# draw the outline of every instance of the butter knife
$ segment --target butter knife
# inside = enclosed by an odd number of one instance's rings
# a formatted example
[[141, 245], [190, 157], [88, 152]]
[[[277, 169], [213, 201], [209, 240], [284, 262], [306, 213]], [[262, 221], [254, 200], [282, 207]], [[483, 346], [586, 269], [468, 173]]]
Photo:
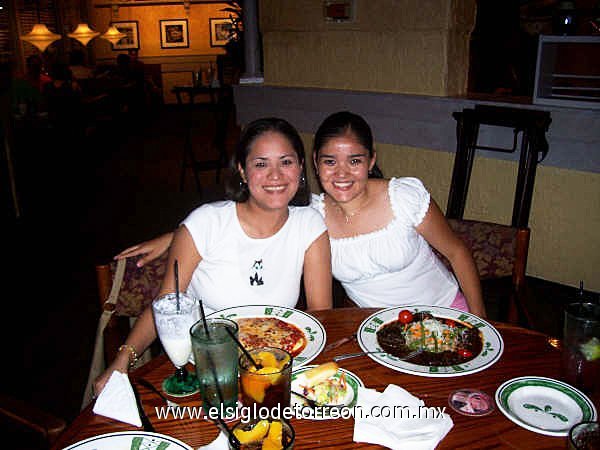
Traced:
[[324, 352], [332, 350], [344, 344], [353, 340], [356, 340], [357, 336], [356, 332], [350, 336], [342, 338], [328, 345], [324, 348]]
[[155, 432], [155, 430], [149, 419], [145, 413], [144, 408], [143, 408], [139, 394], [136, 388], [133, 383], [131, 385], [133, 390], [141, 421], [144, 430], [150, 432]]

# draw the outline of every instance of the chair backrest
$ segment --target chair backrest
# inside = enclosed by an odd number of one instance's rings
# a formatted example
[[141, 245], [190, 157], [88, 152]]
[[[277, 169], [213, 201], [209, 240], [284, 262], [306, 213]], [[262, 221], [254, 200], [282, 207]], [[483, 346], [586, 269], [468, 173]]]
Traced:
[[[12, 397], [0, 393], [0, 421], [2, 433], [6, 443], [10, 441], [20, 443], [15, 447], [22, 448], [49, 448], [67, 426], [66, 421], [34, 405]], [[5, 425], [8, 429], [3, 429]]]
[[140, 268], [136, 267], [136, 258], [127, 259], [117, 299], [115, 304], [106, 303], [112, 288], [117, 266], [116, 262], [96, 266], [98, 289], [99, 297], [103, 310], [114, 311], [113, 316], [104, 332], [105, 347], [104, 345], [105, 361], [110, 362], [115, 357], [118, 348], [123, 342], [129, 330], [130, 318], [137, 318], [158, 293], [166, 270], [167, 255], [165, 254]]
[[[505, 318], [511, 322], [519, 322], [519, 313], [528, 321], [528, 315], [525, 309], [520, 304], [519, 298], [522, 294], [525, 282], [526, 268], [530, 235], [529, 229], [481, 221], [454, 219], [447, 219], [451, 228], [463, 241], [472, 253], [481, 281], [511, 277], [511, 296]], [[452, 270], [449, 261], [436, 251], [436, 253], [448, 268]]]

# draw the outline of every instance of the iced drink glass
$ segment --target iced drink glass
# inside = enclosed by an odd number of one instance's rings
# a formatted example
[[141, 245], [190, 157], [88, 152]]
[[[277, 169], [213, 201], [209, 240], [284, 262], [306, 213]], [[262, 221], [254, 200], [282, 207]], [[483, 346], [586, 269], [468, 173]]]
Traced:
[[565, 309], [563, 343], [563, 370], [565, 381], [589, 395], [593, 395], [597, 392], [600, 381], [600, 305], [589, 303], [570, 303]]
[[194, 375], [185, 369], [192, 351], [189, 329], [191, 325], [199, 319], [199, 306], [197, 300], [183, 293], [178, 294], [171, 293], [156, 298], [152, 304], [153, 316], [157, 333], [163, 347], [169, 358], [176, 368], [175, 374], [165, 379], [162, 386], [163, 390], [167, 393], [174, 396], [186, 396], [198, 392], [198, 381]]
[[293, 358], [287, 351], [278, 348], [264, 347], [249, 351], [253, 359], [262, 367], [258, 370], [244, 353], [240, 356], [239, 361], [241, 400], [244, 406], [255, 407], [257, 412], [262, 406], [271, 410], [278, 407], [281, 411], [290, 405], [291, 385], [291, 373]]
[[238, 390], [238, 358], [239, 354], [237, 345], [227, 332], [228, 328], [237, 338], [238, 326], [234, 321], [221, 318], [206, 318], [207, 335], [203, 320], [195, 323], [190, 329], [192, 347], [195, 363], [196, 375], [200, 383], [200, 390], [204, 411], [208, 414], [211, 407], [219, 409], [214, 412], [220, 417], [227, 420], [236, 417]]

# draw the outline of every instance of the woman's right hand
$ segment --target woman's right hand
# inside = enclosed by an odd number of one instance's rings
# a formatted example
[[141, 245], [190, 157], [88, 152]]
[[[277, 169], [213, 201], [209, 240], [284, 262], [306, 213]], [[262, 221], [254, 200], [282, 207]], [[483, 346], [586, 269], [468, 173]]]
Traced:
[[93, 388], [93, 392], [94, 398], [98, 396], [103, 389], [112, 374], [115, 370], [124, 373], [128, 373], [129, 361], [129, 354], [126, 352], [118, 352], [115, 359], [107, 369], [100, 375], [94, 380]]
[[137, 267], [141, 267], [153, 260], [163, 255], [169, 248], [173, 239], [173, 231], [159, 236], [158, 237], [130, 247], [122, 251], [113, 258], [116, 260], [135, 256], [142, 255], [136, 263]]

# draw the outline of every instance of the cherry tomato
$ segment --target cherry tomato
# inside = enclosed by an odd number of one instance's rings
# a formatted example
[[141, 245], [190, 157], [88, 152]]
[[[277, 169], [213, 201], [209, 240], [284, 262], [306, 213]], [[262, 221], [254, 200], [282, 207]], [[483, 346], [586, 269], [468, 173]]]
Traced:
[[400, 323], [405, 324], [409, 323], [413, 320], [413, 315], [410, 311], [406, 310], [403, 310], [399, 312], [398, 319]]
[[449, 326], [451, 327], [455, 327], [456, 323], [453, 320], [449, 319], [444, 319], [444, 323]]
[[468, 358], [472, 356], [473, 355], [471, 351], [470, 351], [466, 349], [462, 348], [458, 350], [458, 354], [463, 358]]

